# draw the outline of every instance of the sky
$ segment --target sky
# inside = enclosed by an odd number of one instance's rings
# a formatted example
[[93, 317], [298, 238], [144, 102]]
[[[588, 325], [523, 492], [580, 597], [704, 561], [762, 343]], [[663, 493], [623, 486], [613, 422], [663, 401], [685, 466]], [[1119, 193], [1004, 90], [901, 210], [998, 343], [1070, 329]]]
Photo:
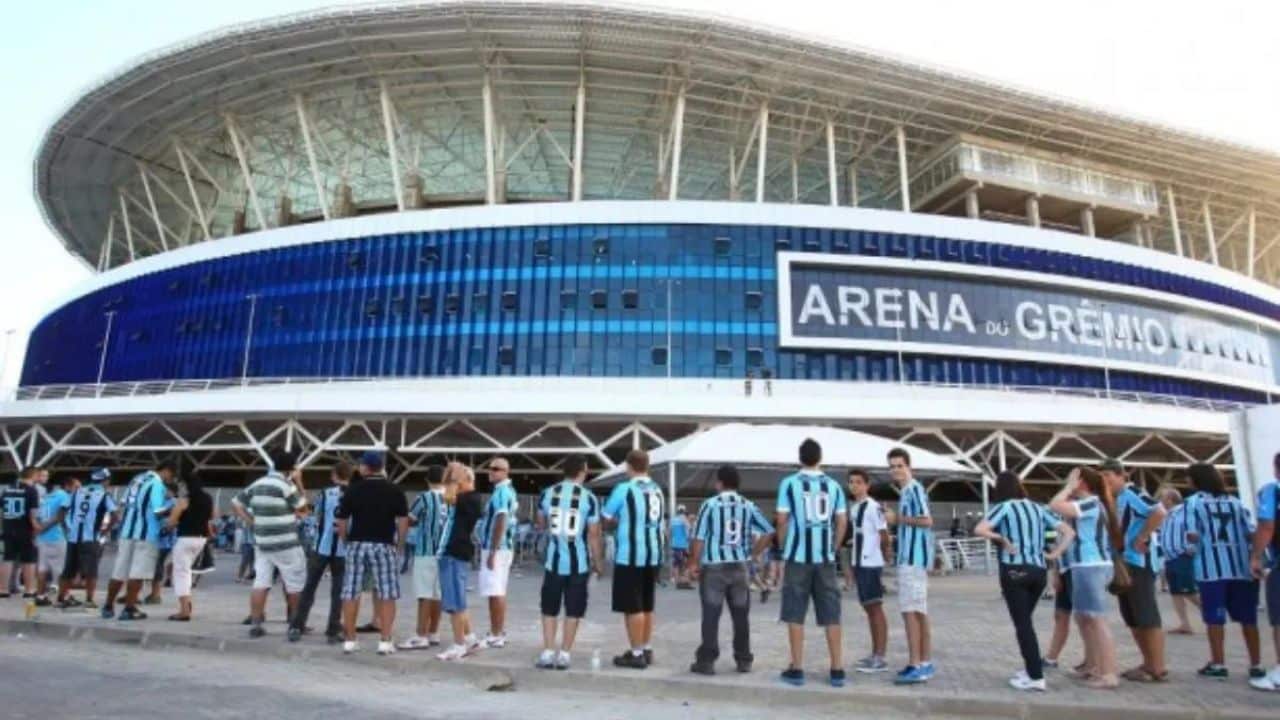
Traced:
[[[1269, 0], [1108, 0], [966, 0], [899, 0], [895, 2], [776, 0], [649, 0], [648, 5], [714, 13], [847, 45], [872, 49], [1167, 125], [1280, 152], [1280, 44], [1275, 41], [1280, 5]], [[207, 4], [164, 0], [26, 0], [6, 8], [9, 32], [0, 48], [0, 78], [11, 99], [0, 116], [0, 216], [7, 222], [0, 238], [0, 268], [7, 270], [0, 286], [0, 388], [15, 382], [28, 329], [90, 274], [88, 266], [70, 256], [44, 222], [32, 195], [32, 159], [45, 130], [78, 94], [141, 55], [228, 25], [324, 7], [334, 3], [299, 0], [221, 0]]]

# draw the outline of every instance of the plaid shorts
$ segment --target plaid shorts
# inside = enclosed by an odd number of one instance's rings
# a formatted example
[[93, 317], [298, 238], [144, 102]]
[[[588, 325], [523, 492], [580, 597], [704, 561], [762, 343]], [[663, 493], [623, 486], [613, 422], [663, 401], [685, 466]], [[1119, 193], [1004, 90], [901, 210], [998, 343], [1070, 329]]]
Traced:
[[342, 592], [341, 596], [344, 601], [357, 598], [363, 590], [363, 581], [367, 574], [372, 578], [373, 592], [377, 598], [387, 600], [399, 599], [400, 595], [398, 554], [393, 546], [381, 543], [355, 542], [347, 545], [346, 570], [343, 576]]

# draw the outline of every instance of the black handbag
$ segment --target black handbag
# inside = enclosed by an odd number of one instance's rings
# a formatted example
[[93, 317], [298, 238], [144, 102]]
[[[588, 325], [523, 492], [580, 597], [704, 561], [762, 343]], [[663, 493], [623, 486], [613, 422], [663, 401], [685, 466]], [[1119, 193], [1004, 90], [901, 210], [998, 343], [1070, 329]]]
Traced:
[[212, 544], [207, 542], [192, 567], [192, 574], [199, 574], [207, 573], [215, 569], [215, 559]]

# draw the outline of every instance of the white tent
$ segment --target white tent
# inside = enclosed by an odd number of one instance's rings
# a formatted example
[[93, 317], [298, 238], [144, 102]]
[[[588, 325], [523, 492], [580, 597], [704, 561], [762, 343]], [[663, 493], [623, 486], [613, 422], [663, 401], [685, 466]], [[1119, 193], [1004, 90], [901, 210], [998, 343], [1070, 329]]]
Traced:
[[[707, 496], [714, 492], [715, 469], [722, 464], [735, 464], [741, 475], [741, 491], [747, 496], [772, 497], [786, 472], [798, 467], [798, 447], [807, 437], [817, 441], [823, 449], [823, 467], [834, 477], [842, 481], [848, 469], [856, 467], [866, 470], [875, 478], [887, 477], [887, 454], [891, 448], [903, 447], [910, 453], [915, 476], [919, 479], [976, 479], [980, 473], [934, 452], [866, 433], [829, 427], [768, 424], [729, 423], [689, 435], [650, 451], [651, 474], [656, 482], [666, 482], [671, 510], [675, 508], [677, 495]], [[610, 488], [625, 478], [623, 467], [594, 479], [589, 486], [596, 488]], [[986, 487], [984, 482], [983, 491], [985, 507]]]

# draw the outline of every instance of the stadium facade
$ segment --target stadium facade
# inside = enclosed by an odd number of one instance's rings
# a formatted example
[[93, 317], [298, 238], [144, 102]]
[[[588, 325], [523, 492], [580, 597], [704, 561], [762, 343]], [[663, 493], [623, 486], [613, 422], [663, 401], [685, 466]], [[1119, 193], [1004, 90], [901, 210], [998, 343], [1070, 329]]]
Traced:
[[1280, 157], [877, 55], [723, 20], [626, 7], [469, 2], [340, 8], [237, 27], [147, 56], [80, 95], [45, 135], [34, 166], [38, 204], [67, 249], [97, 271], [33, 329], [17, 395], [5, 402], [0, 437], [6, 463], [141, 465], [177, 450], [209, 470], [238, 472], [272, 441], [297, 445], [318, 468], [343, 451], [385, 444], [401, 477], [446, 454], [476, 460], [504, 452], [532, 483], [567, 452], [584, 452], [608, 468], [632, 445], [652, 445], [731, 418], [830, 423], [908, 439], [987, 471], [1010, 466], [1032, 481], [1053, 482], [1069, 464], [1118, 455], [1155, 480], [1194, 459], [1231, 467], [1227, 411], [1268, 401], [1280, 387]]

